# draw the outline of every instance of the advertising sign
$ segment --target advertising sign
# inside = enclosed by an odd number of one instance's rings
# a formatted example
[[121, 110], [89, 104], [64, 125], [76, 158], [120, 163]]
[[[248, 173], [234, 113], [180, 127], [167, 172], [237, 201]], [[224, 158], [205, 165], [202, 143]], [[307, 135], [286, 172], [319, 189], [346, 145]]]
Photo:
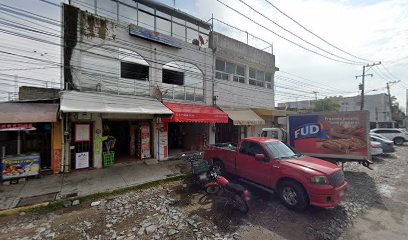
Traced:
[[361, 111], [359, 112], [345, 112], [321, 114], [300, 115], [288, 116], [289, 132], [289, 144], [298, 151], [302, 153], [314, 156], [340, 157], [349, 158], [361, 158], [368, 157], [369, 153], [368, 130], [368, 111]]
[[151, 157], [150, 150], [150, 126], [148, 125], [145, 125], [141, 126], [141, 153], [142, 159], [145, 158], [149, 158]]
[[40, 166], [40, 154], [33, 154], [31, 155], [22, 155], [4, 158], [1, 163], [2, 179], [8, 179], [19, 178], [24, 177], [35, 176], [39, 174]]
[[129, 27], [129, 33], [131, 36], [135, 36], [159, 43], [172, 47], [181, 49], [183, 45], [182, 41], [176, 38], [157, 32], [147, 29], [143, 27], [132, 24], [130, 24]]
[[76, 153], [75, 156], [75, 169], [88, 168], [89, 166], [89, 152], [82, 152], [80, 153]]
[[90, 124], [76, 124], [75, 127], [75, 142], [85, 142], [90, 141]]

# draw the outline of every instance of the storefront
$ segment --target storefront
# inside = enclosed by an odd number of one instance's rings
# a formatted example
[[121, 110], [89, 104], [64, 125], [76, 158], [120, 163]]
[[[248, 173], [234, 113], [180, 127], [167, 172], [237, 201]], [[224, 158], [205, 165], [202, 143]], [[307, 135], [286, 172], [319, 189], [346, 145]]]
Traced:
[[225, 113], [213, 107], [208, 106], [187, 104], [175, 103], [164, 103], [164, 105], [170, 109], [174, 114], [172, 118], [162, 119], [164, 123], [164, 129], [168, 135], [169, 155], [176, 155], [185, 152], [203, 151], [210, 142], [210, 139], [215, 132], [215, 124], [228, 124], [228, 115]]
[[238, 108], [220, 107], [222, 111], [228, 114], [229, 120], [228, 125], [216, 125], [216, 143], [226, 142], [230, 142], [237, 143], [242, 139], [249, 137], [257, 137], [258, 135], [257, 129], [265, 125], [265, 120], [263, 119], [250, 109]]
[[27, 102], [25, 103], [0, 103], [0, 110], [1, 114], [0, 121], [0, 148], [2, 163], [2, 170], [3, 174], [7, 173], [10, 178], [24, 177], [30, 175], [37, 175], [33, 173], [59, 173], [60, 169], [62, 150], [61, 134], [62, 134], [60, 123], [57, 118], [58, 104], [38, 103], [33, 103]]
[[157, 100], [152, 98], [142, 97], [112, 95], [104, 93], [93, 93], [70, 91], [62, 92], [61, 103], [61, 110], [67, 117], [66, 129], [67, 135], [65, 140], [66, 144], [66, 148], [70, 149], [69, 154], [64, 158], [68, 159], [65, 171], [92, 167], [95, 168], [108, 167], [117, 162], [131, 161], [135, 161], [152, 158], [164, 157], [162, 151], [165, 151], [160, 146], [167, 147], [167, 141], [160, 144], [160, 138], [158, 133], [162, 126], [158, 123], [158, 119], [165, 117], [171, 117], [172, 112]]

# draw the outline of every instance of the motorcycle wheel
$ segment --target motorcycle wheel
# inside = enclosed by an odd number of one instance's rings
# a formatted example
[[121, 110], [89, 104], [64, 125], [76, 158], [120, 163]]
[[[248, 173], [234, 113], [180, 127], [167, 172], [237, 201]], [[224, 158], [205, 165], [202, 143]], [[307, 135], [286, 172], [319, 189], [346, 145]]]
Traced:
[[238, 209], [240, 212], [245, 214], [246, 213], [249, 211], [249, 207], [247, 202], [240, 196], [235, 194], [232, 199], [233, 200], [234, 208]]
[[205, 188], [205, 192], [209, 194], [215, 194], [219, 192], [221, 188], [220, 186], [209, 186]]

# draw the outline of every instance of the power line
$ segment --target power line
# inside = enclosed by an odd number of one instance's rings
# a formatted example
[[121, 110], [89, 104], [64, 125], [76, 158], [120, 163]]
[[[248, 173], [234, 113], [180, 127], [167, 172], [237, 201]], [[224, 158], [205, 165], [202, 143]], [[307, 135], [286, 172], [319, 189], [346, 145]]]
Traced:
[[328, 59], [334, 61], [346, 64], [353, 65], [360, 65], [360, 63], [352, 62], [347, 62], [329, 57], [320, 53], [305, 47], [281, 35], [273, 31], [261, 24], [255, 21], [246, 15], [242, 13], [234, 8], [233, 8], [219, 0], [215, 0], [231, 10], [235, 12], [254, 23], [259, 26], [272, 33], [280, 38], [281, 38], [293, 44], [294, 45], [299, 47], [305, 50], [320, 56]]
[[283, 27], [279, 24], [263, 14], [248, 4], [241, 0], [238, 0], [242, 3], [255, 12], [271, 22], [277, 26], [281, 29], [295, 37], [300, 40], [328, 54], [338, 58], [358, 64], [360, 64], [363, 62], [359, 62], [348, 59], [335, 54], [324, 49], [306, 40], [292, 32], [287, 29]]
[[365, 59], [357, 56], [346, 51], [332, 44], [323, 38], [313, 32], [307, 28], [291, 17], [285, 13], [269, 1], [267, 0], [265, 0], [265, 1], [279, 12], [291, 20], [305, 30], [322, 41], [334, 48], [348, 55], [361, 60], [365, 61], [372, 62], [372, 60]]

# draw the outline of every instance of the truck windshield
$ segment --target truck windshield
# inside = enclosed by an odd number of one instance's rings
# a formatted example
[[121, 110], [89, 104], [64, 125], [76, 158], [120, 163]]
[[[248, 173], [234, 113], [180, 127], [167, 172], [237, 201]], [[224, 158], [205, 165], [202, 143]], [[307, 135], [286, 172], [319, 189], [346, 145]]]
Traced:
[[276, 160], [291, 158], [296, 158], [300, 156], [300, 155], [291, 150], [290, 148], [283, 143], [278, 141], [274, 142], [267, 142], [263, 143], [264, 146], [272, 157]]

